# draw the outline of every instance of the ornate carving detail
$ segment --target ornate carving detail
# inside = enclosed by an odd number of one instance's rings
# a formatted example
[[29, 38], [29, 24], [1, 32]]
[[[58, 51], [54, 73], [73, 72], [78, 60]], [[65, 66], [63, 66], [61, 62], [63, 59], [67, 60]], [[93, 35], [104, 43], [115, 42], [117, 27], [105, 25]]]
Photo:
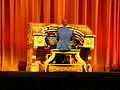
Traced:
[[82, 66], [80, 65], [76, 65], [72, 66], [68, 65], [64, 66], [59, 66], [49, 65], [48, 70], [50, 72], [82, 72]]

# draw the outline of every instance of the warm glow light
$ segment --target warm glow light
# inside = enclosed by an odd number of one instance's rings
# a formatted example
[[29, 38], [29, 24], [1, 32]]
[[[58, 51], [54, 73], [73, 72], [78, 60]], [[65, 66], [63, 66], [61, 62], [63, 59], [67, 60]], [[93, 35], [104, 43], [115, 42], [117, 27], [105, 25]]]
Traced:
[[90, 56], [89, 55], [88, 60], [91, 60], [92, 57]]

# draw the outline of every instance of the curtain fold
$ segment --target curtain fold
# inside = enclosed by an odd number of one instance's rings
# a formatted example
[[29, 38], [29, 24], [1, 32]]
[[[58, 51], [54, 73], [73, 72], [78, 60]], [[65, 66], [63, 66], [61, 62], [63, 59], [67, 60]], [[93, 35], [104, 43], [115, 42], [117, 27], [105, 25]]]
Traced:
[[[2, 63], [1, 60], [2, 62], [2, 56], [1, 58], [2, 53], [2, 49], [1, 51], [2, 48], [1, 49], [2, 46], [2, 41], [1, 43], [2, 39], [1, 37], [2, 35], [2, 12], [1, 14], [2, 10], [2, 2], [0, 0], [0, 67]], [[1, 71], [1, 67], [0, 69]]]
[[120, 0], [0, 0], [0, 68], [1, 66], [3, 70], [17, 70], [18, 65], [19, 61], [26, 61], [27, 55], [26, 51], [27, 49], [27, 43], [26, 45], [27, 39], [27, 26], [28, 22], [49, 23], [56, 23], [60, 24], [62, 19], [67, 19], [69, 23], [70, 24], [76, 24], [87, 25], [93, 32], [96, 36], [95, 41], [95, 48], [92, 55], [93, 57], [92, 63], [95, 67], [96, 71], [100, 71], [119, 70], [120, 68], [120, 44], [119, 40], [120, 36]]

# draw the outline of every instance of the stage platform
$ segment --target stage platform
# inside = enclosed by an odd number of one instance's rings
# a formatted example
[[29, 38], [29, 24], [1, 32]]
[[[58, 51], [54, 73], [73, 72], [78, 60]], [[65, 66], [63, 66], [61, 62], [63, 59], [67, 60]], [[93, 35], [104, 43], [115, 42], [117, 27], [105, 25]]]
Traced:
[[114, 79], [119, 78], [120, 78], [120, 72], [34, 72], [20, 71], [0, 71], [0, 78], [66, 78], [70, 77], [79, 78], [84, 78], [88, 79], [93, 78], [97, 79], [98, 78], [110, 78], [108, 79], [116, 78]]
[[35, 90], [102, 90], [120, 90], [120, 84], [119, 86], [120, 78], [120, 72], [42, 72], [28, 72], [24, 71], [16, 72], [11, 71], [11, 72], [6, 71], [1, 71], [0, 74], [0, 90], [7, 90], [11, 89], [11, 90], [15, 89], [15, 90], [19, 89], [28, 90], [28, 89]]

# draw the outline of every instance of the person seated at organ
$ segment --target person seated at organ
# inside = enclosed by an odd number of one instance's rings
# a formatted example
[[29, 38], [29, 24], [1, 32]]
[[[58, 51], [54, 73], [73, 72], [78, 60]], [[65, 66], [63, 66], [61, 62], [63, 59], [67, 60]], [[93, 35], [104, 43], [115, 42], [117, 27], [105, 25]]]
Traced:
[[[58, 49], [62, 52], [66, 52], [70, 50], [71, 50], [71, 45], [70, 41], [72, 40], [73, 36], [72, 32], [74, 32], [66, 27], [68, 23], [67, 20], [62, 20], [63, 27], [58, 29], [57, 38], [58, 42], [56, 48], [57, 49]], [[64, 63], [62, 62], [67, 63], [69, 63], [69, 59], [67, 62], [64, 62], [66, 59], [67, 58], [66, 55], [62, 54], [57, 54], [56, 57], [57, 61], [56, 59], [56, 63]]]
[[56, 49], [58, 49], [62, 52], [65, 52], [70, 50], [71, 49], [71, 45], [70, 41], [72, 40], [72, 30], [71, 30], [66, 27], [68, 23], [67, 20], [62, 20], [63, 27], [58, 29], [58, 33], [57, 38], [58, 41]]

